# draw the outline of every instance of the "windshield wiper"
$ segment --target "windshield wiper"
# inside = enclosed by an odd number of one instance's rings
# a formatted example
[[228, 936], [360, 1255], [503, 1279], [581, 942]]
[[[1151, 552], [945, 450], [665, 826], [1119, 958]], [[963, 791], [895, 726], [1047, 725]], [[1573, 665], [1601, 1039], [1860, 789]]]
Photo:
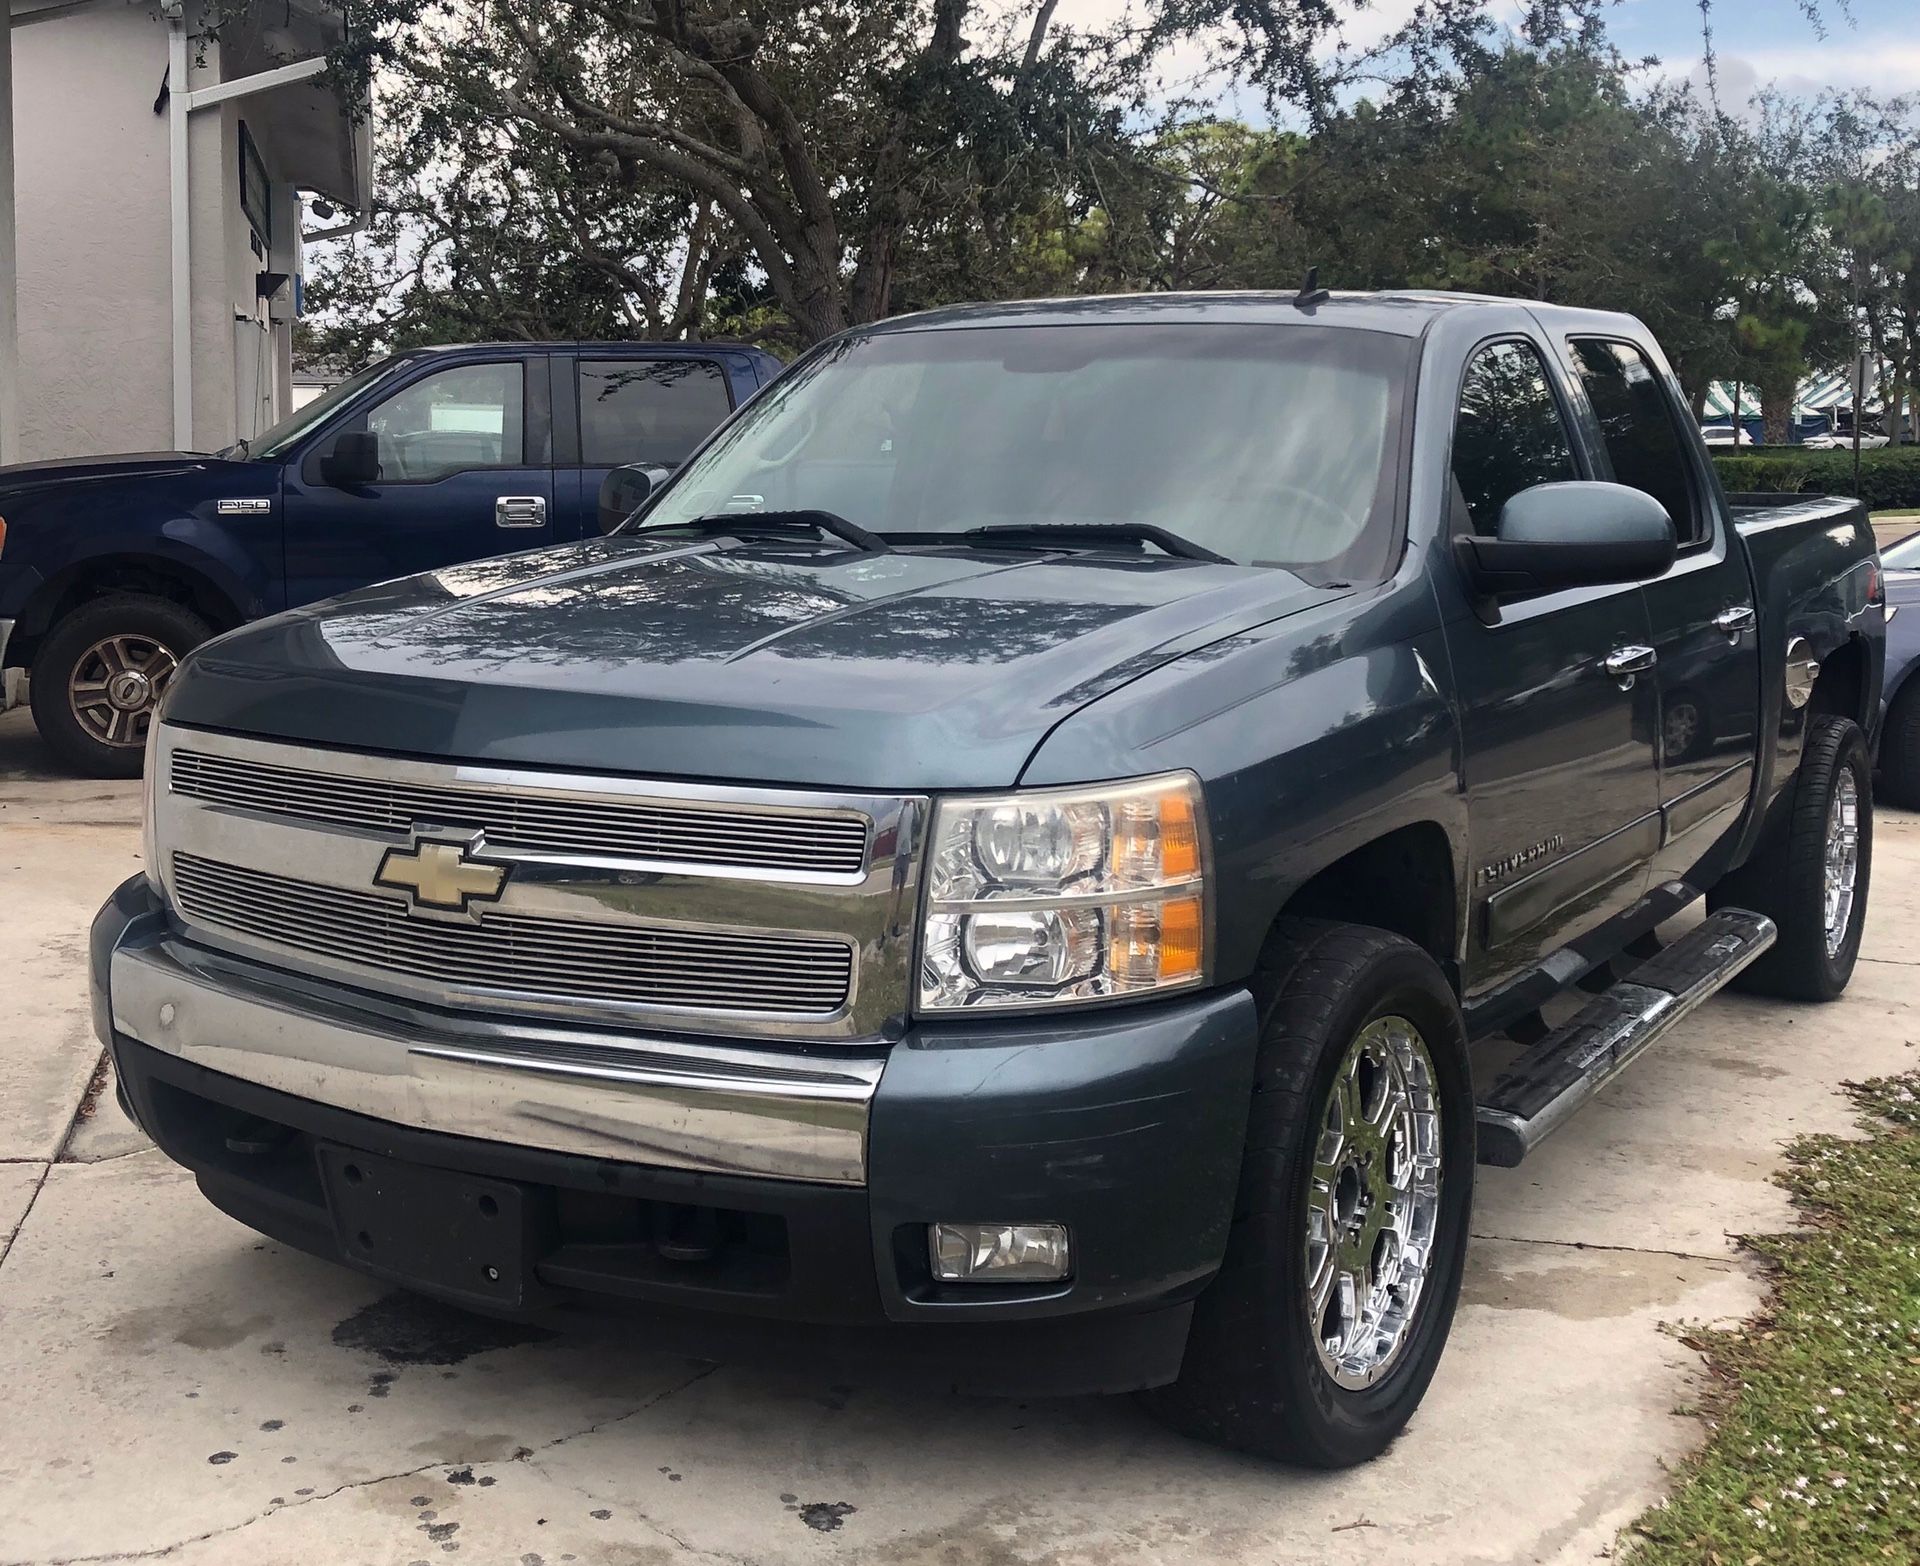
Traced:
[[1168, 555], [1186, 559], [1225, 564], [1234, 563], [1231, 559], [1160, 527], [1148, 524], [1120, 522], [1090, 524], [1036, 521], [1024, 523], [997, 524], [969, 529], [958, 535], [966, 542], [987, 542], [1058, 539], [1088, 543], [1151, 543]]
[[818, 509], [792, 509], [754, 512], [722, 512], [706, 514], [684, 521], [644, 525], [634, 530], [633, 537], [649, 533], [689, 530], [716, 533], [731, 533], [808, 531], [830, 535], [868, 552], [891, 552], [891, 546], [884, 538], [832, 512]]

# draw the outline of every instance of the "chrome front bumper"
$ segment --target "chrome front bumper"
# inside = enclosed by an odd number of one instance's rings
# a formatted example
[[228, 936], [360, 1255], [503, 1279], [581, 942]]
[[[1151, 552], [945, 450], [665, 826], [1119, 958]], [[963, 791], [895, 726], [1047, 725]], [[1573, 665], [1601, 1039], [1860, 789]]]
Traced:
[[523, 1147], [673, 1168], [845, 1185], [865, 1183], [868, 1117], [885, 1058], [836, 1052], [830, 1059], [451, 1015], [303, 979], [159, 932], [116, 943], [110, 957], [108, 990], [112, 1030], [148, 1046], [231, 1077], [380, 1120]]

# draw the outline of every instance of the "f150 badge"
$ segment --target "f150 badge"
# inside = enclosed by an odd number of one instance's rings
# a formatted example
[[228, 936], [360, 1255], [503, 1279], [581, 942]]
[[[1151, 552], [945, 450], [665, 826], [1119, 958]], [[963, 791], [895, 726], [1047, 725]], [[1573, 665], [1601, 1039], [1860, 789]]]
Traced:
[[498, 902], [510, 871], [510, 865], [481, 859], [474, 854], [479, 842], [478, 835], [466, 842], [419, 840], [410, 850], [389, 849], [382, 859], [373, 884], [408, 891], [412, 906], [465, 913], [473, 902]]
[[1476, 881], [1483, 885], [1501, 881], [1544, 858], [1557, 853], [1564, 847], [1565, 839], [1563, 834], [1557, 834], [1479, 868]]

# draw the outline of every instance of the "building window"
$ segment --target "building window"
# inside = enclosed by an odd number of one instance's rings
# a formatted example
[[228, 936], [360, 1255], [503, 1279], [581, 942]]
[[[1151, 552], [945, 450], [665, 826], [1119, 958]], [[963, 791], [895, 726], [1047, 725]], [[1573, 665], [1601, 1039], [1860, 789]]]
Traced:
[[239, 125], [239, 185], [242, 210], [262, 246], [271, 247], [271, 189], [266, 168], [244, 121]]

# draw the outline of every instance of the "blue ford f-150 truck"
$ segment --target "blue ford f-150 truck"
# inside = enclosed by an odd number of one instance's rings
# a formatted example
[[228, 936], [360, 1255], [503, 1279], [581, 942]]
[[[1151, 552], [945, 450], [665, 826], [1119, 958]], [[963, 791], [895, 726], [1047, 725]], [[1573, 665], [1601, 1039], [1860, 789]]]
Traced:
[[94, 1013], [130, 1113], [221, 1209], [287, 1243], [477, 1309], [551, 1316], [611, 1305], [642, 1313], [649, 1340], [719, 1357], [768, 1349], [818, 1366], [909, 1360], [949, 1383], [1005, 1392], [1142, 1390], [1181, 1428], [1261, 1454], [1332, 1466], [1378, 1453], [1415, 1410], [1449, 1335], [1477, 1161], [1513, 1165], [1631, 1059], [1725, 983], [1817, 1001], [1847, 984], [1860, 943], [1871, 863], [1870, 745], [1884, 658], [1883, 600], [1868, 519], [1852, 500], [1729, 505], [1659, 349], [1635, 319], [1488, 299], [1297, 296], [1167, 296], [958, 308], [851, 331], [806, 356], [662, 484], [623, 471], [607, 489], [650, 492], [614, 536], [424, 573], [238, 629], [188, 658], [153, 731], [145, 873], [120, 887], [93, 927]]
[[0, 711], [29, 691], [39, 733], [68, 766], [96, 776], [132, 776], [138, 771], [152, 709], [184, 654], [208, 636], [265, 614], [381, 580], [532, 545], [575, 541], [591, 531], [602, 476], [621, 463], [673, 466], [780, 368], [763, 350], [720, 344], [485, 344], [413, 351], [382, 360], [261, 436], [216, 455], [165, 452], [0, 467]]

